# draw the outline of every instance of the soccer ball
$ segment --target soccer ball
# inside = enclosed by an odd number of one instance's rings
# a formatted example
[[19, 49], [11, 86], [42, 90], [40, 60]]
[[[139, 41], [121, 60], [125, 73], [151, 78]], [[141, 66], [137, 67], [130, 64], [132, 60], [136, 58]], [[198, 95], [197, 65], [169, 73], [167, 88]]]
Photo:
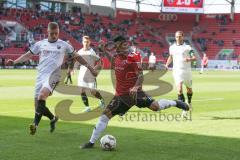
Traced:
[[116, 147], [116, 138], [114, 136], [110, 135], [107, 135], [103, 136], [100, 140], [100, 146], [103, 150], [110, 151], [115, 149]]

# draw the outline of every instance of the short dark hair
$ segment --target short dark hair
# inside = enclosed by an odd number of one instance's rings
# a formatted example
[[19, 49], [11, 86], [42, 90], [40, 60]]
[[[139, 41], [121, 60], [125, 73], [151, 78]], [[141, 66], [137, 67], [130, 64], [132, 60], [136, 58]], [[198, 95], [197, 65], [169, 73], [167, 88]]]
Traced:
[[174, 34], [179, 33], [183, 36], [184, 36], [184, 32], [180, 30], [179, 30], [175, 32], [176, 33]]
[[49, 22], [48, 25], [48, 29], [52, 30], [57, 29], [59, 29], [59, 26], [57, 22]]
[[116, 44], [116, 42], [126, 41], [126, 38], [124, 36], [120, 35], [119, 35], [114, 38], [113, 39], [113, 40]]
[[82, 39], [85, 39], [90, 41], [90, 37], [85, 35], [85, 36], [82, 37]]

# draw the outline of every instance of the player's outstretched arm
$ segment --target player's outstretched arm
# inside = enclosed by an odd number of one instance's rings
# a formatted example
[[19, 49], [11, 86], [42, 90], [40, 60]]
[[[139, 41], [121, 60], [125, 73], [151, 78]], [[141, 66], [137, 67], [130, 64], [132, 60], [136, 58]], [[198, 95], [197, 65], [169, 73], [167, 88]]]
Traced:
[[13, 62], [14, 66], [16, 64], [22, 63], [30, 59], [32, 55], [33, 54], [29, 51], [27, 52], [18, 58]]
[[99, 72], [102, 68], [103, 64], [102, 65], [102, 60], [100, 58], [96, 63], [95, 67], [94, 65], [94, 70], [98, 72], [99, 74]]
[[93, 76], [97, 76], [97, 71], [90, 66], [84, 59], [85, 58], [83, 58], [79, 55], [76, 53], [76, 51], [72, 54], [74, 55], [74, 59], [80, 63], [81, 64], [85, 66], [90, 70], [93, 75]]
[[172, 59], [172, 55], [170, 55], [167, 60], [166, 64], [165, 65], [166, 68], [168, 68], [168, 66], [172, 63], [173, 57]]

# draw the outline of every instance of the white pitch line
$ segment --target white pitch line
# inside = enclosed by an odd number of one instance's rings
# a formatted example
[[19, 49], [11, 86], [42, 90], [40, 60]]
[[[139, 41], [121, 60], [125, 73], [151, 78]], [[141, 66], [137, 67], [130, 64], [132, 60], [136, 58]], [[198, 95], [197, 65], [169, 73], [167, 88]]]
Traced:
[[212, 98], [210, 99], [204, 99], [192, 100], [193, 101], [221, 101], [225, 99], [223, 98]]

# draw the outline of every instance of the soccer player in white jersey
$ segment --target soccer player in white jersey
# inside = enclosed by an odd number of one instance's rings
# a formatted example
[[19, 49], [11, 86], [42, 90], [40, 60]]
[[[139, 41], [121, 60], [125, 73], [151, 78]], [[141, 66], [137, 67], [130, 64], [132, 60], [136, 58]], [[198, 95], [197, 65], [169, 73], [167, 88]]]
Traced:
[[149, 69], [153, 72], [156, 67], [156, 57], [152, 51], [151, 54], [149, 57], [149, 63], [148, 61], [149, 65]]
[[[187, 91], [187, 96], [189, 105], [191, 108], [191, 102], [193, 93], [192, 88], [192, 83], [191, 66], [191, 62], [196, 60], [196, 57], [194, 56], [194, 52], [190, 45], [185, 44], [184, 41], [184, 33], [181, 31], [177, 31], [175, 34], [176, 43], [172, 44], [169, 49], [169, 53], [170, 55], [167, 60], [166, 65], [167, 69], [170, 64], [173, 60], [173, 75], [177, 89], [178, 93], [178, 100], [185, 102], [185, 98], [183, 92], [183, 83], [186, 87]], [[183, 112], [183, 117], [185, 117], [187, 112]]]
[[[91, 94], [100, 100], [100, 107], [104, 108], [104, 102], [103, 98], [100, 93], [96, 90], [97, 85], [96, 82], [96, 77], [92, 75], [92, 73], [83, 65], [81, 65], [80, 68], [78, 79], [78, 86], [81, 87], [81, 94], [82, 100], [85, 106], [86, 107], [85, 112], [87, 112], [91, 111], [90, 106], [89, 108], [88, 98], [86, 94], [86, 88], [90, 89]], [[102, 66], [101, 60], [99, 56], [96, 53], [90, 46], [91, 41], [89, 37], [90, 36], [83, 36], [82, 40], [83, 48], [78, 51], [78, 54], [85, 59], [86, 62], [93, 67], [98, 70], [100, 70]]]
[[60, 79], [60, 71], [64, 58], [66, 54], [72, 54], [74, 58], [82, 64], [87, 66], [94, 76], [98, 73], [89, 65], [88, 65], [84, 59], [78, 55], [72, 46], [63, 40], [59, 39], [59, 25], [55, 22], [50, 22], [48, 25], [48, 38], [40, 41], [31, 46], [28, 52], [24, 54], [20, 57], [14, 61], [14, 64], [22, 63], [30, 59], [31, 55], [39, 55], [38, 75], [37, 76], [35, 90], [35, 115], [33, 123], [30, 126], [30, 135], [34, 135], [39, 124], [42, 116], [47, 116], [50, 120], [50, 132], [54, 132], [56, 122], [58, 121], [58, 118], [52, 114], [46, 106], [46, 99], [51, 95], [53, 91]]

